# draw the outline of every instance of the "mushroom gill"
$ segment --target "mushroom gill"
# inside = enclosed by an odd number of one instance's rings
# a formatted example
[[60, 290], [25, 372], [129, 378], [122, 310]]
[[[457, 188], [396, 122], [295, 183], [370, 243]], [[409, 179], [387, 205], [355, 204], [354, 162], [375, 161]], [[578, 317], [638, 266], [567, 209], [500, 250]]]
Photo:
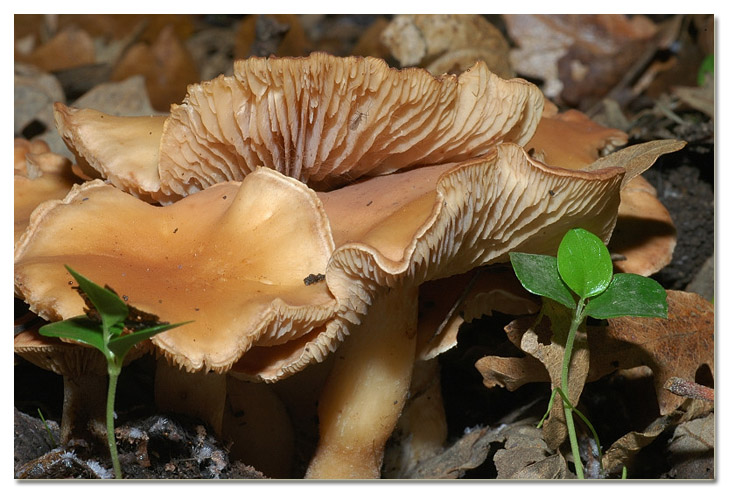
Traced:
[[[96, 131], [102, 116], [56, 104], [56, 123], [68, 146], [112, 183], [138, 196], [165, 203], [223, 181], [238, 180], [262, 165], [304, 182], [317, 190], [329, 190], [363, 177], [385, 174], [413, 166], [453, 162], [484, 154], [501, 142], [526, 143], [535, 130], [542, 110], [543, 96], [535, 86], [520, 79], [504, 80], [491, 73], [482, 61], [460, 75], [433, 76], [423, 69], [392, 69], [383, 60], [371, 57], [336, 57], [322, 52], [299, 58], [250, 58], [234, 62], [234, 74], [191, 86], [182, 105], [173, 105], [168, 119], [143, 122], [106, 119], [104, 125], [118, 126], [121, 130]], [[124, 144], [133, 141], [145, 143], [142, 152]], [[113, 157], [103, 146], [114, 148]]]

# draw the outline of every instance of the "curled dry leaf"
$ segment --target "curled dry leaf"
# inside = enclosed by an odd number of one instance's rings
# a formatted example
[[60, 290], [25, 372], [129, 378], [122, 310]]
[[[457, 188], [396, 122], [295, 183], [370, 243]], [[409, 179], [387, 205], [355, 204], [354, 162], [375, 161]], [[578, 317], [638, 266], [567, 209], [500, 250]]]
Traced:
[[174, 27], [170, 25], [162, 29], [153, 44], [141, 42], [130, 47], [115, 66], [110, 77], [110, 81], [122, 81], [133, 75], [143, 75], [145, 79], [146, 89], [153, 107], [158, 111], [168, 111], [171, 104], [182, 100], [186, 93], [187, 85], [198, 81], [199, 77], [193, 58], [179, 38], [175, 34]]
[[[714, 375], [714, 310], [713, 305], [697, 294], [678, 291], [667, 291], [668, 319], [627, 317], [609, 319], [606, 326], [589, 326], [587, 330], [590, 365], [586, 381], [594, 381], [616, 370], [647, 366], [652, 370], [660, 413], [665, 416], [675, 410], [684, 400], [664, 388], [665, 382], [674, 376], [693, 381], [699, 368], [705, 364]], [[486, 386], [501, 385], [513, 390], [525, 383], [546, 381], [550, 376], [535, 366], [533, 357], [496, 359], [488, 356], [477, 361], [476, 366], [484, 378]], [[535, 337], [531, 337], [534, 316], [514, 321], [505, 328], [508, 338], [521, 349], [525, 342], [534, 347]]]
[[664, 416], [678, 407], [684, 399], [673, 394], [664, 388], [666, 381], [673, 376], [693, 381], [700, 366], [707, 365], [714, 376], [714, 308], [712, 304], [697, 294], [678, 291], [667, 291], [668, 319], [623, 317], [609, 320], [608, 326], [590, 328], [588, 332], [589, 347], [594, 350], [591, 357], [591, 367], [588, 379], [593, 381], [615, 369], [624, 369], [640, 366], [647, 366], [652, 369], [660, 412]]
[[[619, 474], [624, 466], [628, 466], [630, 474], [632, 461], [639, 451], [651, 443], [661, 434], [671, 427], [688, 423], [692, 423], [695, 419], [700, 418], [699, 424], [701, 433], [707, 438], [710, 431], [706, 426], [707, 417], [714, 418], [714, 414], [709, 414], [711, 407], [705, 403], [690, 400], [686, 404], [666, 415], [658, 417], [653, 421], [642, 431], [633, 431], [624, 435], [614, 442], [606, 451], [602, 457], [602, 467], [607, 474]], [[708, 447], [708, 441], [699, 440], [703, 451]], [[714, 425], [710, 418], [711, 432], [714, 441]], [[684, 431], [694, 429], [694, 424]], [[695, 443], [691, 441], [684, 445]], [[681, 431], [678, 427], [676, 431]]]
[[482, 59], [493, 72], [504, 78], [515, 77], [509, 62], [509, 44], [499, 30], [486, 20], [482, 15], [472, 14], [404, 14], [395, 16], [381, 35], [381, 39], [402, 67], [419, 65], [435, 75], [451, 72], [460, 73]]
[[620, 80], [624, 73], [643, 53], [643, 49], [657, 31], [656, 27], [647, 17], [608, 14], [568, 15], [559, 14], [549, 15], [513, 15], [503, 15], [510, 37], [519, 46], [510, 54], [516, 73], [539, 78], [545, 81], [544, 92], [551, 100], [560, 97], [574, 103], [587, 98], [599, 99], [609, 91]]
[[57, 71], [95, 63], [95, 52], [94, 41], [88, 33], [74, 26], [69, 26], [58, 33], [50, 40], [40, 46], [27, 56], [16, 56], [16, 60], [37, 66], [47, 72]]
[[494, 461], [497, 471], [497, 479], [566, 479], [569, 475], [567, 464], [560, 452], [550, 453], [555, 450], [550, 448], [543, 439], [543, 433], [532, 424], [510, 426], [504, 433], [506, 439], [504, 448], [497, 451], [494, 455]]

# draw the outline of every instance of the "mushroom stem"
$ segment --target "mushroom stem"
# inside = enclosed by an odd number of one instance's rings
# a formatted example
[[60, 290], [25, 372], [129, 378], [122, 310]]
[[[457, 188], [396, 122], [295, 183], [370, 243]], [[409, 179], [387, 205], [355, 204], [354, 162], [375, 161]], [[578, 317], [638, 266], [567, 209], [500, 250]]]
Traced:
[[158, 408], [162, 411], [184, 414], [200, 419], [209, 425], [217, 435], [221, 435], [226, 397], [226, 374], [202, 371], [193, 373], [188, 372], [168, 363], [164, 358], [157, 361], [155, 376], [155, 401]]
[[355, 328], [336, 353], [334, 365], [319, 401], [320, 437], [319, 444], [306, 474], [306, 478], [333, 479], [379, 478], [385, 445], [393, 431], [400, 415], [408, 393], [415, 357], [417, 313], [417, 287], [407, 286], [388, 288], [388, 292], [377, 296], [360, 326]]
[[87, 375], [63, 376], [64, 394], [61, 427], [61, 444], [66, 445], [75, 440], [83, 440], [91, 443], [106, 442], [106, 426], [105, 418], [106, 410], [107, 376], [92, 374]]

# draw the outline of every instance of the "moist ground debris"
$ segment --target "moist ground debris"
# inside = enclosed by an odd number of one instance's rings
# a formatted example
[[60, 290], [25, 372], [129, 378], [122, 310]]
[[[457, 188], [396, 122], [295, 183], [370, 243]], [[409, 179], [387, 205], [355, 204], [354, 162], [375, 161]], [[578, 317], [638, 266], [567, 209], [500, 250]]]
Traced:
[[[120, 425], [115, 430], [122, 469], [125, 479], [265, 479], [264, 475], [255, 469], [240, 462], [231, 461], [227, 451], [214, 436], [210, 435], [207, 427], [192, 419], [173, 415], [157, 414]], [[79, 444], [60, 447], [51, 447], [43, 422], [15, 409], [15, 477], [19, 479], [105, 479], [114, 478], [108, 454], [103, 452], [105, 446], [97, 445]], [[58, 435], [58, 425], [54, 422], [47, 422], [51, 425], [51, 431]]]

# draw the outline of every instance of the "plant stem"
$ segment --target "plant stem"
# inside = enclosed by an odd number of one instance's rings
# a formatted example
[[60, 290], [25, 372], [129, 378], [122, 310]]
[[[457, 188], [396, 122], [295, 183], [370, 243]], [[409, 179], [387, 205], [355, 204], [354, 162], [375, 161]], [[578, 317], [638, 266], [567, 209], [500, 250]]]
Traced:
[[114, 416], [114, 412], [115, 396], [118, 377], [121, 371], [121, 366], [116, 367], [111, 364], [108, 367], [108, 372], [109, 378], [107, 400], [106, 420], [107, 438], [113, 467], [116, 479], [122, 479], [123, 475], [119, 461], [115, 437]]
[[[569, 372], [572, 355], [573, 346], [578, 329], [584, 318], [583, 312], [585, 305], [585, 299], [581, 298], [578, 303], [571, 324], [565, 345], [561, 379], [561, 388], [569, 398], [570, 396], [569, 379]], [[584, 479], [583, 467], [582, 466], [575, 427], [572, 415], [572, 409], [569, 403], [563, 400], [565, 419], [570, 441], [571, 449], [574, 459], [576, 474], [579, 479]]]

